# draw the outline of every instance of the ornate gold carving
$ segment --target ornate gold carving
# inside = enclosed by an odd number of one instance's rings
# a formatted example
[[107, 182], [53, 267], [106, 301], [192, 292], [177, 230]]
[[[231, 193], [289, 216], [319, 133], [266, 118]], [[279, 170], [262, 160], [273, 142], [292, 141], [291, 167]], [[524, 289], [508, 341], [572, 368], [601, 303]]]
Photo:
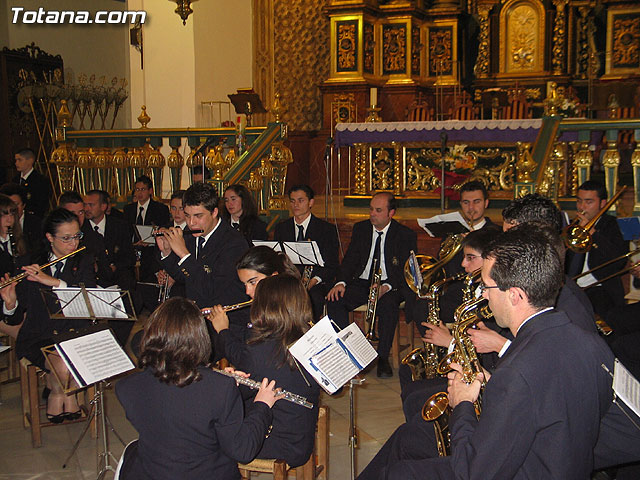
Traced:
[[488, 76], [489, 72], [489, 53], [490, 49], [489, 40], [489, 13], [492, 7], [491, 5], [480, 5], [478, 9], [479, 35], [478, 33], [478, 53], [474, 69], [475, 75], [479, 78], [484, 78]]
[[552, 63], [553, 73], [557, 75], [563, 73], [566, 59], [565, 41], [566, 33], [566, 13], [565, 8], [567, 4], [567, 0], [553, 0], [553, 3], [556, 8], [556, 13], [554, 21], [553, 32]]
[[516, 142], [517, 152], [516, 176], [518, 182], [527, 183], [533, 182], [532, 173], [536, 170], [537, 164], [533, 159], [530, 152], [531, 144], [529, 143]]
[[335, 94], [334, 99], [331, 104], [332, 106], [332, 116], [333, 124], [342, 123], [347, 123], [356, 122], [357, 114], [355, 96], [352, 92], [348, 94]]
[[345, 21], [337, 22], [337, 42], [336, 46], [337, 50], [337, 72], [351, 72], [357, 70], [357, 32], [358, 22], [355, 20]]
[[355, 168], [354, 191], [355, 194], [363, 195], [367, 193], [366, 182], [366, 174], [368, 161], [367, 154], [368, 150], [365, 144], [354, 144], [355, 152]]
[[558, 89], [556, 82], [550, 82], [547, 94], [547, 96], [544, 101], [545, 115], [550, 116], [558, 114], [558, 111], [561, 107], [564, 101], [563, 96], [559, 94]]
[[612, 68], [636, 68], [640, 67], [640, 13], [633, 15], [616, 15], [614, 18], [612, 35], [613, 35]]
[[616, 142], [609, 142], [608, 148], [605, 151], [603, 155], [602, 162], [603, 167], [608, 168], [617, 168], [620, 164], [620, 155], [616, 146]]
[[401, 146], [396, 142], [391, 142], [394, 149], [394, 165], [393, 169], [394, 195], [400, 195], [401, 191], [401, 175], [402, 169]]
[[406, 73], [406, 61], [407, 29], [405, 24], [388, 24], [383, 26], [383, 75]]
[[500, 11], [500, 64], [502, 73], [527, 73], [543, 71], [544, 65], [544, 43], [545, 13], [541, 3], [533, 0], [508, 0]]
[[419, 190], [424, 191], [432, 191], [439, 187], [440, 181], [438, 177], [434, 174], [432, 169], [421, 161], [426, 155], [425, 149], [423, 149], [418, 152], [409, 152], [407, 155], [407, 160], [408, 164], [406, 168], [406, 185], [405, 189], [409, 191], [415, 191]]
[[365, 120], [366, 123], [375, 123], [383, 121], [379, 115], [380, 110], [381, 112], [381, 107], [369, 107], [367, 110], [368, 114], [367, 118]]
[[446, 75], [453, 75], [453, 31], [452, 27], [431, 27], [429, 30], [429, 76]]
[[141, 113], [137, 118], [137, 119], [141, 125], [140, 129], [141, 128], [147, 128], [148, 123], [150, 123], [151, 119], [147, 113], [146, 110], [146, 106], [142, 105], [141, 109]]
[[374, 27], [371, 23], [365, 22], [363, 26], [363, 69], [365, 73], [372, 74], [374, 73], [375, 40], [374, 39]]
[[423, 46], [421, 40], [421, 31], [419, 27], [413, 24], [412, 29], [411, 58], [411, 74], [417, 76], [421, 74], [421, 52]]
[[373, 191], [378, 190], [389, 190], [393, 189], [393, 178], [394, 180], [393, 162], [388, 151], [381, 147], [375, 154], [375, 158], [372, 162], [371, 169], [371, 188]]
[[285, 195], [285, 187], [288, 164], [293, 163], [293, 157], [290, 149], [281, 142], [274, 142], [271, 148], [271, 152], [269, 156], [269, 162], [272, 167], [272, 175], [270, 184], [269, 209], [288, 210], [288, 200]]
[[285, 111], [280, 100], [280, 93], [276, 93], [274, 97], [274, 101], [272, 109], [272, 112], [274, 116], [275, 122], [279, 123], [280, 122], [280, 118], [281, 116], [284, 112]]

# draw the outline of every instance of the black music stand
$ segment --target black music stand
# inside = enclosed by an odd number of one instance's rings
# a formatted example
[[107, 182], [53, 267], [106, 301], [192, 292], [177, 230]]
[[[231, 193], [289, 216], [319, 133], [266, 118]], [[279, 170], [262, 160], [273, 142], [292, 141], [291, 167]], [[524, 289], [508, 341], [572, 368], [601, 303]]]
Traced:
[[245, 114], [247, 118], [247, 127], [251, 127], [251, 116], [256, 113], [266, 113], [266, 109], [264, 107], [258, 94], [251, 89], [247, 90], [240, 90], [235, 94], [229, 94], [228, 97], [234, 106], [235, 110], [237, 114]]
[[[91, 385], [95, 385], [95, 394], [92, 400], [85, 427], [62, 466], [65, 469], [68, 462], [76, 451], [94, 419], [99, 419], [98, 428], [102, 442], [102, 451], [98, 452], [98, 470], [97, 479], [103, 478], [108, 471], [115, 473], [116, 469], [111, 464], [112, 460], [117, 467], [118, 461], [109, 449], [107, 425], [122, 444], [126, 445], [113, 426], [107, 415], [104, 399], [104, 389], [109, 379], [135, 368], [130, 359], [118, 343], [107, 325], [98, 325], [98, 321], [113, 319], [135, 321], [137, 320], [129, 292], [116, 289], [86, 288], [83, 284], [79, 287], [51, 290], [41, 288], [41, 294], [51, 319], [91, 320], [91, 324], [87, 329], [58, 336], [55, 344], [41, 349], [54, 375], [66, 393], [74, 392]], [[63, 384], [49, 357], [53, 355], [61, 357], [71, 374], [68, 384]], [[80, 354], [77, 347], [90, 340], [91, 348], [83, 348]], [[108, 358], [109, 369], [104, 365]], [[124, 299], [128, 300], [128, 307], [124, 304]]]

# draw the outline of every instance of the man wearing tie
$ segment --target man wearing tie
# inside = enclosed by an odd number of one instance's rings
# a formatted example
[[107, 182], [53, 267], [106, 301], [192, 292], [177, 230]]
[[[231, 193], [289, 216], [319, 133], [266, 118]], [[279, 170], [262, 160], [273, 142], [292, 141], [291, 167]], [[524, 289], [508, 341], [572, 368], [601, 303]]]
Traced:
[[35, 157], [34, 151], [26, 147], [15, 154], [15, 164], [18, 175], [13, 178], [12, 183], [17, 184], [25, 188], [26, 192], [26, 210], [41, 218], [49, 211], [49, 199], [51, 196], [51, 189], [49, 180], [34, 169]]
[[[164, 236], [155, 237], [160, 250], [162, 267], [175, 279], [185, 283], [186, 297], [194, 301], [201, 308], [216, 305], [231, 305], [248, 300], [243, 285], [237, 277], [235, 265], [248, 248], [248, 244], [240, 233], [234, 229], [226, 222], [222, 222], [218, 214], [219, 198], [214, 187], [206, 183], [198, 183], [191, 186], [185, 193], [183, 198], [184, 210], [188, 228], [192, 230], [201, 229], [202, 233], [184, 236], [181, 228], [160, 229]], [[249, 313], [247, 308], [229, 312], [230, 328], [240, 338], [245, 339]], [[220, 359], [223, 354], [218, 348], [214, 355]], [[212, 341], [216, 335], [211, 328]]]
[[[335, 226], [317, 217], [311, 213], [314, 202], [314, 192], [308, 185], [294, 185], [289, 192], [289, 197], [293, 217], [281, 222], [275, 227], [274, 240], [287, 242], [312, 240], [316, 242], [325, 264], [324, 267], [314, 266], [307, 286], [313, 307], [314, 319], [318, 320], [322, 316], [325, 299], [328, 290], [333, 284], [336, 272], [339, 265], [338, 254], [338, 234]], [[302, 274], [304, 269], [302, 265], [297, 265]]]
[[329, 317], [341, 328], [348, 326], [348, 312], [367, 302], [373, 270], [374, 259], [381, 269], [382, 279], [377, 307], [379, 345], [377, 376], [387, 378], [392, 377], [392, 369], [388, 359], [398, 319], [400, 302], [405, 301], [405, 312], [411, 312], [415, 296], [408, 287], [404, 279], [403, 268], [411, 250], [416, 250], [416, 233], [392, 219], [396, 212], [396, 199], [391, 193], [382, 192], [373, 196], [370, 203], [370, 219], [354, 224], [350, 244], [336, 277], [338, 281], [328, 294], [327, 308]]

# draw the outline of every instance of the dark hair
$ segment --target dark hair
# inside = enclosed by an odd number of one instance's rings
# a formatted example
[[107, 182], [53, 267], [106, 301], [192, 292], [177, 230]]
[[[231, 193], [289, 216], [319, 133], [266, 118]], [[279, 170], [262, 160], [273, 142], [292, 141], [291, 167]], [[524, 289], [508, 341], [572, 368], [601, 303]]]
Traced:
[[177, 199], [179, 198], [182, 202], [184, 196], [185, 190], [178, 190], [171, 195], [170, 200]]
[[276, 350], [276, 358], [284, 358], [281, 364], [288, 363], [291, 369], [295, 368], [295, 361], [288, 351], [288, 347], [302, 336], [308, 329], [313, 319], [311, 303], [307, 291], [298, 278], [287, 275], [276, 275], [265, 278], [257, 284], [250, 314], [253, 325], [251, 337], [248, 344], [260, 343], [270, 339], [278, 341], [278, 346]]
[[300, 275], [299, 272], [288, 257], [284, 253], [274, 251], [273, 249], [263, 245], [250, 248], [238, 261], [236, 265], [237, 270], [245, 269], [252, 270], [267, 276], [271, 276], [275, 273], [296, 277], [299, 279]]
[[75, 191], [66, 191], [60, 196], [58, 204], [60, 206], [66, 205], [71, 203], [74, 204], [79, 203], [83, 203], [83, 200], [79, 193]]
[[134, 184], [141, 183], [145, 184], [147, 188], [153, 190], [153, 184], [151, 179], [146, 175], [142, 175], [138, 177], [137, 178]]
[[11, 235], [13, 238], [12, 253], [14, 257], [26, 254], [27, 252], [27, 247], [25, 242], [17, 213], [17, 209], [16, 205], [9, 196], [0, 193], [0, 215], [11, 214], [14, 216], [14, 221], [12, 227], [11, 225], [12, 231]]
[[174, 297], [163, 302], [150, 316], [147, 322], [140, 346], [141, 352], [139, 363], [140, 368], [151, 368], [155, 376], [162, 382], [183, 387], [201, 379], [201, 375], [198, 371], [199, 366], [206, 365], [211, 354], [211, 341], [203, 318], [199, 309], [193, 301], [180, 297]]
[[525, 223], [517, 228], [508, 230], [497, 237], [488, 247], [483, 254], [483, 259], [492, 258], [496, 260], [488, 274], [496, 283], [500, 290], [505, 291], [513, 287], [521, 288], [528, 296], [528, 302], [532, 307], [540, 309], [554, 306], [560, 289], [563, 283], [564, 277], [558, 253], [554, 247], [535, 225]]
[[387, 206], [389, 211], [392, 210], [397, 210], [397, 201], [395, 197], [392, 193], [388, 192], [378, 192], [372, 196], [372, 199], [376, 197], [377, 196], [386, 196], [387, 198]]
[[219, 198], [215, 187], [207, 183], [196, 183], [189, 187], [185, 192], [183, 198], [183, 207], [192, 206], [197, 206], [201, 205], [210, 212], [213, 212], [218, 206]]
[[501, 232], [498, 228], [488, 227], [482, 229], [473, 231], [465, 236], [461, 244], [462, 248], [467, 247], [477, 251], [481, 256], [493, 239]]
[[0, 189], [0, 193], [9, 196], [17, 195], [21, 197], [22, 203], [26, 205], [27, 201], [28, 194], [26, 188], [17, 184], [12, 183], [8, 183], [1, 186]]
[[481, 191], [484, 199], [488, 199], [488, 192], [485, 186], [482, 182], [478, 181], [470, 181], [463, 184], [459, 191], [461, 197], [463, 192]]
[[108, 193], [102, 190], [94, 189], [87, 192], [86, 195], [98, 195], [100, 204], [103, 204], [108, 205], [109, 201], [108, 200]]
[[[244, 185], [238, 184], [228, 185], [224, 192], [231, 190], [240, 197], [242, 204], [242, 210], [243, 212], [240, 218], [241, 227], [243, 218], [257, 218], [258, 210], [257, 205], [251, 193]], [[225, 218], [229, 218], [229, 214], [223, 201], [221, 211]]]
[[607, 191], [605, 187], [602, 183], [592, 180], [588, 180], [578, 187], [578, 190], [592, 191], [596, 191], [598, 197], [600, 201], [608, 199]]
[[[45, 218], [43, 225], [44, 233], [54, 236], [56, 235], [60, 226], [64, 224], [73, 222], [77, 223], [80, 229], [80, 223], [78, 217], [72, 212], [63, 208], [58, 208], [51, 211]], [[46, 237], [43, 240], [45, 247], [42, 252], [51, 253], [51, 246]]]
[[35, 151], [30, 148], [23, 148], [19, 150], [18, 150], [16, 154], [17, 155], [21, 156], [27, 159], [30, 159], [35, 161]]
[[504, 209], [502, 213], [504, 221], [510, 224], [519, 224], [533, 221], [549, 225], [559, 231], [562, 229], [562, 215], [559, 209], [555, 205], [552, 200], [539, 194], [535, 193], [512, 200]]
[[313, 189], [309, 186], [305, 184], [298, 184], [291, 187], [288, 192], [288, 196], [290, 196], [292, 192], [299, 191], [303, 191], [306, 195], [309, 200], [313, 199], [314, 197], [314, 193]]
[[[566, 252], [566, 247], [564, 241], [561, 236], [559, 231], [554, 227], [556, 226], [550, 224], [536, 221], [532, 221], [517, 225], [511, 228], [516, 229], [516, 230], [522, 228], [529, 232], [533, 228], [538, 230], [539, 234], [544, 236], [548, 242], [552, 245], [558, 254], [560, 261], [562, 270], [564, 271], [564, 267]], [[521, 225], [526, 225], [523, 227], [519, 226]]]

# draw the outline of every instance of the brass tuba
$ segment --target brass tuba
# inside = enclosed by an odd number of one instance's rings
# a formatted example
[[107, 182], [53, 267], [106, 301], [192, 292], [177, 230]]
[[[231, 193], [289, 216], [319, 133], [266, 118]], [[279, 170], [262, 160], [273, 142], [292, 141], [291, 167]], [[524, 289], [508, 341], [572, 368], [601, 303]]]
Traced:
[[584, 226], [579, 226], [579, 219], [575, 220], [562, 231], [562, 237], [567, 248], [577, 253], [585, 253], [594, 247], [593, 240], [590, 231], [599, 219], [618, 199], [626, 189], [628, 187], [624, 186], [612, 196], [612, 197], [596, 215]]
[[464, 236], [461, 234], [457, 234], [447, 237], [442, 243], [437, 261], [434, 257], [426, 255], [417, 255], [412, 251], [404, 266], [404, 272], [405, 280], [413, 292], [417, 294], [419, 298], [425, 298], [432, 284], [445, 276], [444, 267], [460, 250]]
[[[492, 315], [487, 305], [481, 305], [487, 301], [482, 297], [468, 301], [459, 306], [454, 314], [455, 322], [453, 333], [456, 348], [442, 360], [438, 366], [438, 373], [444, 375], [450, 371], [450, 364], [454, 362], [461, 365], [463, 372], [463, 378], [466, 383], [472, 383], [482, 370], [476, 350], [467, 332], [482, 318], [490, 318]], [[433, 421], [440, 456], [446, 456], [450, 454], [450, 433], [448, 427], [448, 419], [450, 411], [448, 396], [446, 392], [440, 392], [431, 396], [423, 406], [422, 416], [425, 421]], [[477, 416], [481, 414], [481, 397], [479, 397], [475, 404]]]

